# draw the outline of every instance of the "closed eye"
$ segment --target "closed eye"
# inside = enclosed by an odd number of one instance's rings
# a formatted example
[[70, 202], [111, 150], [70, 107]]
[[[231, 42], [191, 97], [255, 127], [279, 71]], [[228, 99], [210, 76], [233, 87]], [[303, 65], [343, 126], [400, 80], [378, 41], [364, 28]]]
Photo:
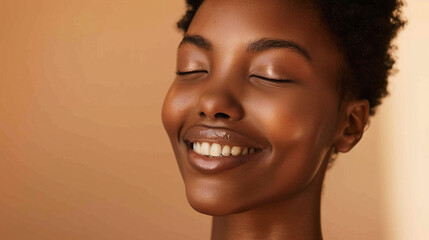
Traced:
[[282, 79], [268, 78], [263, 76], [257, 75], [252, 74], [251, 76], [250, 74], [250, 77], [254, 77], [265, 80], [272, 82], [288, 83], [293, 82], [292, 80], [286, 79]]
[[180, 76], [192, 74], [199, 73], [208, 73], [208, 71], [204, 70], [195, 70], [193, 71], [176, 71], [176, 74]]

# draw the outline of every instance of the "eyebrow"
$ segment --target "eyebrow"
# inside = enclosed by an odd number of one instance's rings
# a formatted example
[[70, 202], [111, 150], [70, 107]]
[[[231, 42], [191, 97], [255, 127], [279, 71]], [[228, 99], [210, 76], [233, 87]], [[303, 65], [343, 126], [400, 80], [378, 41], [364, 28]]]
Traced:
[[273, 39], [263, 38], [261, 39], [256, 41], [249, 44], [247, 51], [252, 52], [259, 52], [272, 49], [278, 49], [285, 48], [294, 51], [303, 56], [308, 60], [310, 61], [311, 60], [310, 56], [306, 50], [302, 47], [296, 43], [292, 41], [280, 39]]
[[[263, 38], [256, 41], [250, 43], [247, 48], [247, 52], [260, 52], [273, 49], [280, 49], [282, 48], [289, 49], [301, 55], [307, 59], [307, 60], [311, 61], [311, 58], [306, 49], [302, 47], [298, 44], [292, 41], [281, 39], [275, 39]], [[199, 35], [190, 35], [186, 34], [179, 45], [179, 47], [186, 43], [189, 43], [203, 49], [208, 50], [212, 50], [212, 43], [205, 38]]]
[[212, 49], [212, 45], [208, 40], [203, 37], [199, 35], [188, 35], [186, 34], [179, 45], [179, 47], [185, 43], [189, 43], [194, 45], [198, 47], [206, 50], [210, 50]]

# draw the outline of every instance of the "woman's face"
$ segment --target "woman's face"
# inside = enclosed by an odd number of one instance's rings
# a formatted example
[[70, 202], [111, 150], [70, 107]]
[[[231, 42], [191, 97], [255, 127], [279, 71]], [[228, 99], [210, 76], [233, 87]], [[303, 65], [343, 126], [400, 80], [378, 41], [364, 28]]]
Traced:
[[322, 27], [316, 11], [293, 1], [277, 0], [258, 1], [240, 0], [206, 0], [199, 9], [178, 49], [177, 58], [177, 75], [166, 97], [162, 112], [163, 123], [171, 141], [185, 185], [188, 201], [198, 211], [213, 215], [231, 214], [254, 208], [264, 204], [292, 197], [307, 187], [321, 168], [322, 163], [329, 153], [338, 131], [339, 100], [335, 84], [338, 78], [340, 54], [329, 33]]

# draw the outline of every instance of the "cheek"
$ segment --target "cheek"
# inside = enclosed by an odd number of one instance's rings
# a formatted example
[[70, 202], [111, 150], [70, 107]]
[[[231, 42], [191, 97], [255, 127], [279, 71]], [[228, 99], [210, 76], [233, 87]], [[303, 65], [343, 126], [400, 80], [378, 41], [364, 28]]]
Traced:
[[173, 140], [173, 138], [178, 136], [178, 132], [180, 128], [183, 124], [184, 120], [190, 109], [192, 98], [192, 94], [187, 91], [176, 84], [173, 83], [168, 92], [165, 98], [162, 109], [162, 121], [165, 129], [171, 140]]
[[306, 96], [280, 94], [275, 97], [261, 97], [257, 107], [258, 111], [257, 116], [264, 133], [272, 146], [272, 156], [268, 163], [270, 172], [269, 175], [270, 186], [276, 188], [289, 189], [285, 193], [305, 187], [313, 178], [317, 172], [329, 148], [331, 138], [333, 133], [334, 119], [331, 113], [335, 109], [334, 104], [331, 99], [318, 96], [309, 97], [308, 93]]
[[279, 93], [257, 98], [261, 100], [253, 104], [255, 107], [252, 115], [258, 116], [258, 123], [263, 129], [264, 134], [271, 144], [274, 152], [280, 151], [286, 148], [297, 147], [304, 147], [309, 146], [309, 141], [314, 140], [314, 135], [316, 135], [323, 121], [321, 118], [318, 107], [313, 105], [311, 99], [301, 97], [297, 94], [294, 95], [286, 93]]
[[179, 159], [183, 159], [185, 154], [181, 149], [181, 143], [179, 140], [179, 132], [183, 125], [191, 109], [190, 106], [192, 106], [192, 97], [186, 88], [181, 87], [177, 84], [173, 83], [168, 92], [165, 98], [162, 108], [162, 113], [161, 113], [163, 125], [170, 139], [171, 144], [176, 158], [178, 163], [179, 169], [183, 177], [185, 177], [183, 163], [183, 161], [179, 161]]

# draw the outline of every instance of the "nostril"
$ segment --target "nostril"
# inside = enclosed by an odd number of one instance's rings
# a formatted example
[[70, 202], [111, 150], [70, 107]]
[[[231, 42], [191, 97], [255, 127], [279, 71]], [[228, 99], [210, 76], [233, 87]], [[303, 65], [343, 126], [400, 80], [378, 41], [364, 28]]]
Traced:
[[230, 116], [224, 113], [218, 112], [220, 113], [216, 113], [215, 115], [215, 118], [220, 118], [229, 119], [230, 117]]
[[200, 111], [199, 116], [203, 118], [207, 117], [215, 119], [229, 119], [231, 118], [228, 114], [220, 112], [217, 113], [213, 115], [209, 114], [209, 116], [207, 116], [207, 114], [203, 112], [201, 112]]

